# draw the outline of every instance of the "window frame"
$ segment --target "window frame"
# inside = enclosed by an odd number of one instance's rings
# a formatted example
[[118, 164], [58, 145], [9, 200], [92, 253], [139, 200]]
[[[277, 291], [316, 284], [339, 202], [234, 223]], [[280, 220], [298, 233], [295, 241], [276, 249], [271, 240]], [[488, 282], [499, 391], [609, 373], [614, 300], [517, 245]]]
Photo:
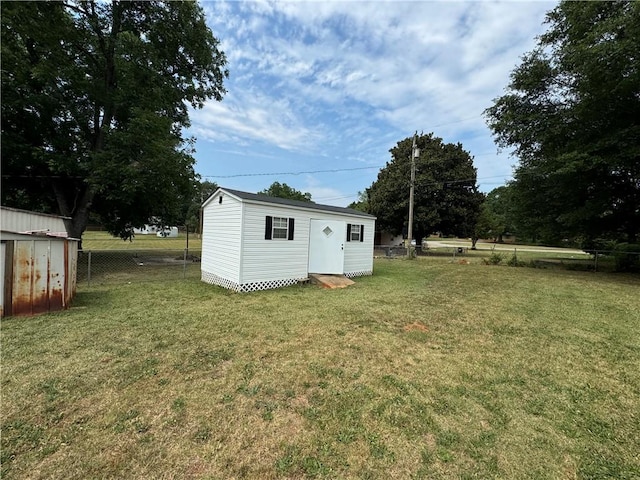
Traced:
[[[287, 240], [289, 241], [294, 240], [295, 224], [295, 217], [272, 216], [268, 215], [265, 218], [265, 240]], [[273, 235], [277, 232], [277, 235]]]
[[[272, 227], [271, 240], [287, 240], [289, 235], [289, 217], [280, 217], [272, 216]], [[276, 236], [276, 231], [279, 232]], [[279, 223], [279, 225], [275, 224]], [[284, 226], [281, 225], [284, 224]]]
[[362, 224], [351, 224], [350, 233], [350, 239], [348, 239], [352, 242], [360, 242], [360, 238], [361, 234]]
[[364, 240], [364, 234], [365, 224], [355, 224], [347, 223], [347, 236], [346, 241], [351, 242], [362, 243]]

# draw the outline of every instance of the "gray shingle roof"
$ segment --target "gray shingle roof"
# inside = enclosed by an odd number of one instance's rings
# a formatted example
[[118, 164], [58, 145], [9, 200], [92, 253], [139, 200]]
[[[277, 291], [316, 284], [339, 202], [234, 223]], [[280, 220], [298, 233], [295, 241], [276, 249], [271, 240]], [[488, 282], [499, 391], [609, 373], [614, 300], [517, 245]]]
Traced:
[[289, 206], [321, 211], [325, 211], [350, 215], [368, 218], [377, 218], [373, 215], [369, 214], [354, 209], [320, 204], [309, 202], [287, 199], [260, 194], [255, 194], [221, 187], [220, 189], [240, 198], [245, 200]]

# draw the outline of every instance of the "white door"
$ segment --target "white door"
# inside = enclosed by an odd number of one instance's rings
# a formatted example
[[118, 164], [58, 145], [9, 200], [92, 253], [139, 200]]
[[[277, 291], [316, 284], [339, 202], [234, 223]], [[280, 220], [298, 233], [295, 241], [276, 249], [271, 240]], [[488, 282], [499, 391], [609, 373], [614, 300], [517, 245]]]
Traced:
[[319, 220], [311, 219], [310, 224], [309, 267], [309, 273], [334, 274], [344, 274], [344, 245], [346, 238], [346, 222], [333, 220]]

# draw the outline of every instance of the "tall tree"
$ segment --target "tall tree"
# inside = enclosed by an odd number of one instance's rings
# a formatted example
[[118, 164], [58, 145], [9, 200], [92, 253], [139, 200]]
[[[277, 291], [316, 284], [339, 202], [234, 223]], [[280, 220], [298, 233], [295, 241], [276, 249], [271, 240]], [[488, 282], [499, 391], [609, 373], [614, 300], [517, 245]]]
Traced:
[[482, 205], [482, 217], [486, 227], [487, 227], [486, 234], [497, 242], [502, 244], [504, 235], [508, 233], [515, 234], [515, 228], [516, 220], [514, 210], [517, 208], [515, 204], [512, 192], [512, 186], [509, 184], [494, 189], [486, 195], [485, 199]]
[[[417, 241], [436, 231], [446, 234], [468, 237], [472, 236], [483, 197], [476, 187], [476, 172], [471, 155], [463, 149], [461, 144], [444, 143], [441, 138], [435, 137], [432, 133], [417, 137], [417, 145], [420, 150], [420, 156], [416, 160], [413, 233]], [[379, 173], [377, 179], [367, 190], [369, 212], [376, 215], [378, 225], [394, 234], [406, 233], [408, 218], [412, 139], [407, 137], [390, 150], [392, 159]]]
[[472, 238], [474, 241], [472, 247], [474, 250], [478, 239], [493, 238], [493, 233], [495, 229], [495, 219], [487, 207], [486, 198], [481, 205], [480, 210], [475, 227]]
[[183, 204], [194, 194], [195, 182], [191, 141], [182, 137], [182, 129], [189, 125], [188, 106], [198, 108], [210, 97], [220, 101], [224, 93], [223, 80], [227, 75], [225, 54], [218, 49], [218, 41], [206, 25], [203, 11], [196, 2], [143, 2], [70, 0], [63, 2], [2, 2], [2, 200], [4, 204], [50, 211], [71, 217], [66, 229], [71, 236], [81, 238], [90, 212], [96, 213], [110, 232], [126, 238], [135, 226], [141, 226], [153, 216], [168, 224], [179, 223]]
[[280, 184], [278, 181], [272, 183], [270, 187], [257, 193], [275, 197], [284, 198], [294, 200], [298, 200], [302, 201], [311, 202], [311, 193], [307, 192], [302, 192], [295, 189], [291, 187], [285, 183]]
[[506, 94], [498, 98], [486, 112], [489, 124], [500, 147], [511, 148], [519, 160], [514, 176], [514, 194], [520, 207], [527, 210], [533, 232], [553, 242], [566, 237], [580, 238], [587, 242], [600, 238], [635, 242], [640, 232], [640, 67], [640, 2], [626, 1], [600, 2], [579, 2], [563, 1], [546, 16], [548, 31], [539, 37], [537, 48], [523, 57], [522, 64], [513, 71]]
[[201, 182], [197, 182], [195, 188], [195, 192], [191, 199], [184, 205], [185, 211], [184, 215], [185, 219], [185, 224], [191, 231], [198, 232], [200, 231], [201, 213], [201, 207], [205, 200], [206, 200], [218, 189], [218, 185], [214, 182], [206, 180]]
[[357, 201], [355, 201], [348, 205], [348, 208], [350, 208], [361, 211], [365, 213], [369, 211], [369, 203], [368, 194], [366, 190], [358, 192], [358, 197]]

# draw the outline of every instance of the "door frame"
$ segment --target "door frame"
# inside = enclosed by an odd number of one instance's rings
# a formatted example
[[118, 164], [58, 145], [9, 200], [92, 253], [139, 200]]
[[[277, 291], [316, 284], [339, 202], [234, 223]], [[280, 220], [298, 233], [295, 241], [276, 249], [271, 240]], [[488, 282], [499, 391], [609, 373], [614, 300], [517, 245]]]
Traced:
[[[327, 218], [311, 218], [309, 229], [308, 268], [308, 273], [329, 274], [344, 274], [344, 257], [346, 237], [347, 222], [343, 220]], [[336, 237], [331, 239], [331, 242], [327, 242], [326, 239], [320, 236], [323, 229], [323, 225], [333, 227], [333, 233]], [[325, 270], [323, 271], [313, 271], [315, 270]], [[330, 258], [331, 262], [326, 260]]]

